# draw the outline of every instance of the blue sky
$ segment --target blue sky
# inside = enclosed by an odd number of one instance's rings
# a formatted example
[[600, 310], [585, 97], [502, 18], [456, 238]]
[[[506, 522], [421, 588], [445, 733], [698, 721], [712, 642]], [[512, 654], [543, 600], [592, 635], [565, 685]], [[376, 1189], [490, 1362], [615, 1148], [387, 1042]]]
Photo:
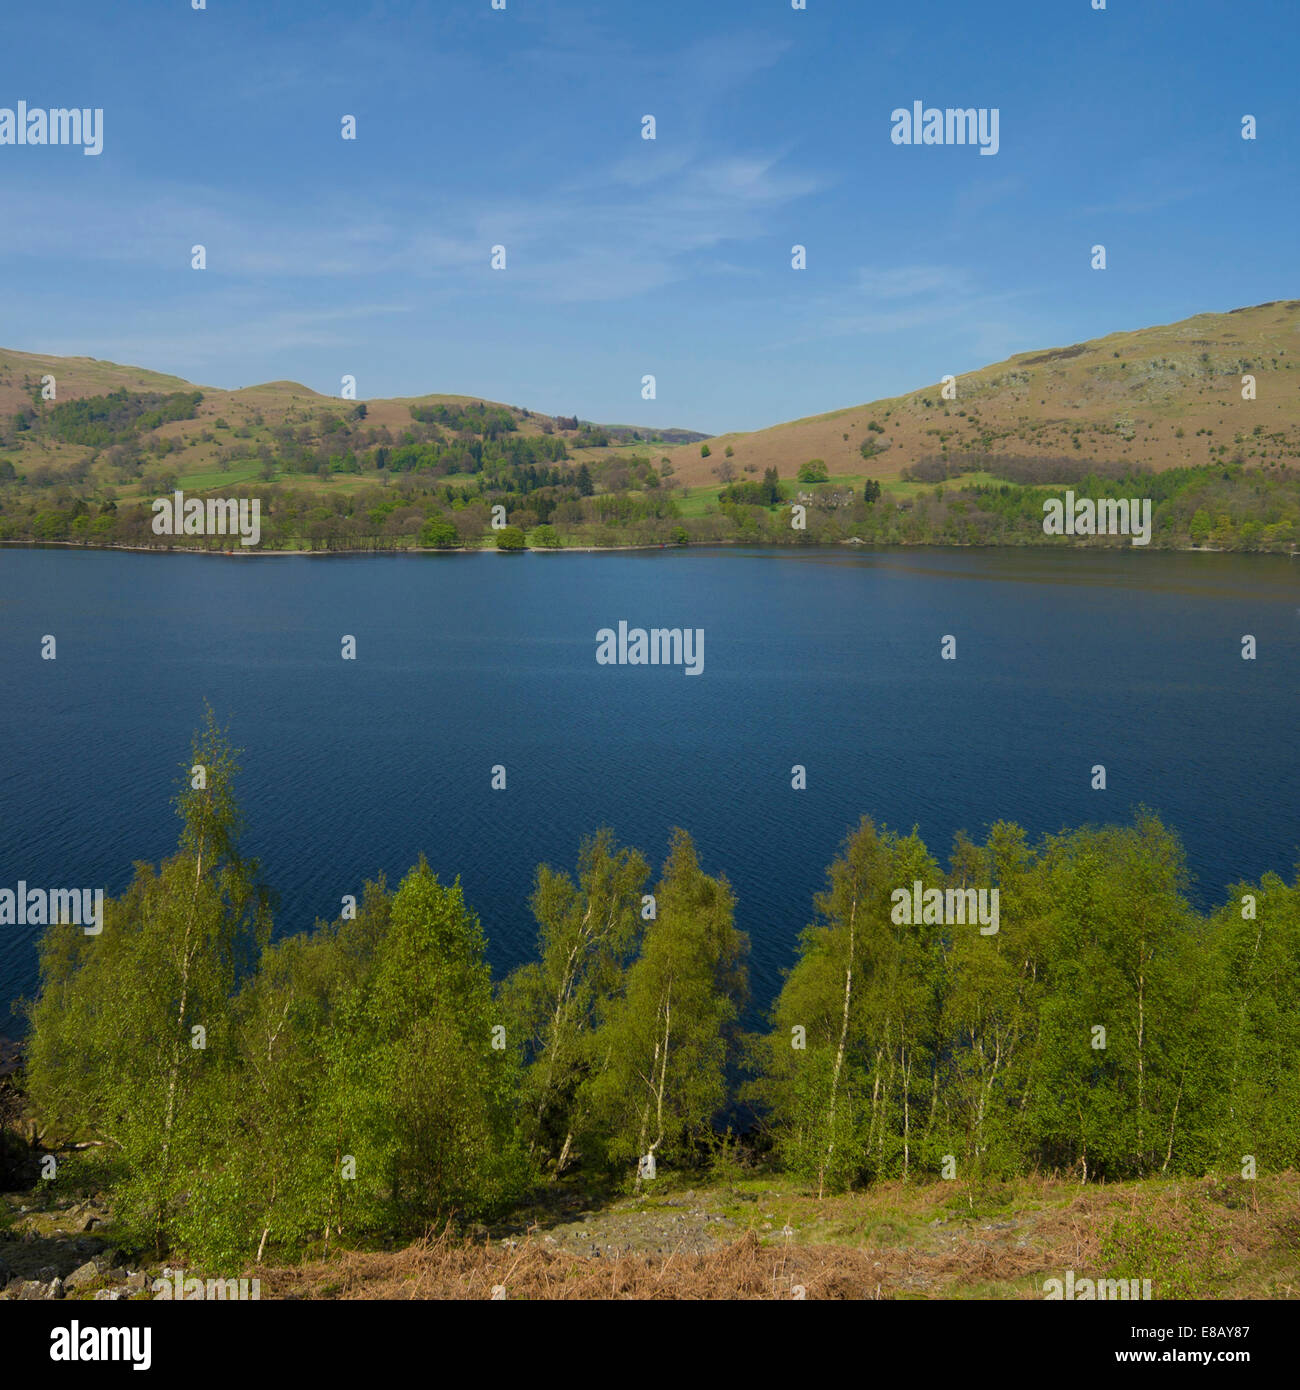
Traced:
[[[1298, 294], [1296, 150], [1300, 121], [1296, 0], [1110, 0], [1102, 13], [1085, 0], [810, 1], [801, 13], [782, 0], [509, 0], [503, 13], [484, 0], [270, 4], [231, 0], [135, 0], [129, 5], [48, 2], [7, 21], [0, 61], [0, 107], [103, 107], [104, 152], [0, 145], [0, 346], [136, 363], [223, 388], [289, 377], [330, 395], [352, 373], [360, 397], [459, 392], [597, 420], [716, 430], [751, 428], [894, 394], [1020, 351]], [[1000, 149], [894, 146], [889, 114], [913, 103], [1000, 110]], [[1108, 270], [1090, 270], [1089, 247], [1107, 245]], [[190, 269], [192, 244], [206, 245], [209, 269]], [[505, 244], [509, 268], [491, 270], [490, 247]], [[340, 139], [342, 115], [357, 116], [358, 139]], [[793, 244], [807, 246], [808, 269], [791, 270]], [[1245, 113], [1259, 121], [1254, 143], [1239, 136]], [[644, 114], [656, 116], [657, 140], [640, 138]], [[644, 374], [656, 376], [657, 399], [641, 399]]]

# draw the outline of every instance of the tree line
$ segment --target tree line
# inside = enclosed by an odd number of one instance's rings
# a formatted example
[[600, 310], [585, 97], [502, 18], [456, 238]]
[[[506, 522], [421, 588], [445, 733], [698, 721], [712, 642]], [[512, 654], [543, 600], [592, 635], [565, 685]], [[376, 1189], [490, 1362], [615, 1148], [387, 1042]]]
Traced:
[[[107, 904], [100, 936], [56, 923], [41, 939], [39, 995], [30, 1004], [26, 1083], [49, 1148], [88, 1143], [69, 1163], [110, 1192], [122, 1235], [161, 1254], [174, 1247], [225, 1264], [423, 1231], [434, 1220], [488, 1217], [571, 1171], [630, 1184], [648, 1164], [707, 1165], [725, 1126], [741, 1126], [752, 1161], [784, 1167], [820, 1193], [883, 1180], [1071, 1172], [1082, 1180], [1288, 1168], [1300, 1160], [1300, 879], [1233, 885], [1220, 909], [1204, 916], [1188, 904], [1185, 860], [1175, 833], [1145, 810], [1128, 826], [1086, 827], [1030, 842], [1020, 826], [999, 821], [981, 845], [959, 834], [945, 870], [919, 838], [860, 821], [832, 863], [765, 1026], [746, 1032], [748, 938], [735, 926], [735, 896], [724, 875], [705, 873], [690, 835], [675, 829], [660, 872], [604, 828], [582, 843], [574, 871], [538, 866], [530, 904], [537, 926], [536, 957], [493, 983], [482, 925], [457, 882], [443, 883], [423, 859], [391, 890], [381, 875], [315, 931], [272, 939], [272, 897], [242, 846], [234, 751], [210, 712], [195, 739], [176, 805], [183, 825], [176, 853], [159, 865], [140, 864], [126, 893]], [[896, 894], [919, 883], [930, 889], [997, 888], [999, 930], [900, 919]]]

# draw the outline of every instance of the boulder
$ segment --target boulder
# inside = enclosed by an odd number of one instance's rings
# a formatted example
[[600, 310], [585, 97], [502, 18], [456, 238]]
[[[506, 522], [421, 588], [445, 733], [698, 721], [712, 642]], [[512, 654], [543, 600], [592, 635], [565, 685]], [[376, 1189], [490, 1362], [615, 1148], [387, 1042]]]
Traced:
[[100, 1282], [104, 1276], [104, 1261], [100, 1258], [91, 1258], [66, 1277], [64, 1283], [67, 1290], [77, 1291], [90, 1287]]

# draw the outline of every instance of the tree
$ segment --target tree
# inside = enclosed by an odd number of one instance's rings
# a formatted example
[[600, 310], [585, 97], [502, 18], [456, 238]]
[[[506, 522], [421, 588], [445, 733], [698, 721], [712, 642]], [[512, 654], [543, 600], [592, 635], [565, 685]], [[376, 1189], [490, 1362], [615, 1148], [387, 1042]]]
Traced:
[[1290, 886], [1275, 874], [1266, 874], [1259, 884], [1236, 884], [1229, 889], [1227, 902], [1214, 919], [1210, 944], [1223, 1021], [1216, 1032], [1221, 1044], [1206, 1088], [1214, 1103], [1202, 1155], [1207, 1162], [1238, 1170], [1242, 1154], [1253, 1154], [1260, 1165], [1283, 1169], [1300, 1164], [1300, 1071], [1295, 1060], [1300, 1054], [1300, 877]]
[[[917, 835], [901, 838], [864, 819], [846, 842], [843, 853], [829, 868], [827, 887], [816, 899], [818, 918], [800, 937], [800, 956], [773, 1009], [774, 1029], [762, 1049], [767, 1068], [753, 1094], [770, 1107], [779, 1150], [788, 1166], [823, 1189], [848, 1183], [861, 1175], [908, 1174], [927, 1125], [935, 1062], [935, 1005], [942, 943], [930, 926], [892, 922], [891, 891], [919, 879], [933, 884], [938, 878], [937, 868]], [[803, 1029], [803, 1047], [792, 1046], [796, 1028]]]
[[824, 461], [820, 459], [814, 459], [800, 465], [797, 475], [798, 481], [804, 483], [818, 483], [828, 481], [829, 475]]
[[1188, 910], [1181, 894], [1186, 875], [1181, 848], [1156, 817], [1144, 811], [1133, 828], [1105, 827], [1047, 839], [1041, 858], [1045, 895], [1041, 969], [1048, 989], [1040, 1011], [1040, 1042], [1024, 1119], [1048, 1162], [1077, 1164], [1082, 1178], [1132, 1176], [1153, 1170], [1177, 1147], [1180, 1116], [1185, 1124], [1184, 1092], [1189, 1069], [1195, 1082], [1201, 1014], [1196, 1004], [1202, 970], [1195, 962]]
[[700, 449], [700, 454], [701, 458], [710, 458], [711, 452], [710, 446], [706, 443], [702, 443]]
[[534, 545], [552, 549], [561, 547], [562, 543], [560, 535], [553, 525], [545, 524], [537, 527], [533, 534], [532, 540]]
[[515, 970], [502, 989], [502, 1000], [527, 1064], [523, 1112], [531, 1149], [549, 1154], [559, 1175], [573, 1156], [574, 1138], [585, 1133], [590, 1086], [583, 1088], [604, 1067], [604, 1053], [594, 1045], [594, 1034], [624, 990], [626, 965], [635, 951], [641, 929], [640, 910], [648, 866], [638, 851], [616, 848], [611, 831], [604, 828], [580, 847], [577, 884], [567, 874], [539, 865], [531, 905], [538, 927], [539, 960]]
[[498, 1022], [479, 918], [466, 907], [459, 881], [446, 888], [422, 858], [393, 895], [390, 927], [378, 943], [364, 1013], [369, 1049], [359, 1076], [370, 1102], [365, 1123], [359, 1128], [358, 1166], [368, 1160], [386, 1184], [392, 1216], [403, 1229], [416, 1229], [454, 1209], [471, 1214], [489, 1213], [519, 1193], [526, 1181], [526, 1167], [513, 1126], [515, 1071], [510, 1050], [492, 1048], [492, 1027]]
[[270, 1247], [289, 1255], [346, 1231], [355, 1237], [385, 1229], [387, 1191], [376, 1164], [362, 1161], [355, 1175], [346, 1166], [349, 1157], [355, 1164], [369, 1137], [369, 1076], [365, 1061], [371, 1041], [363, 1001], [378, 942], [388, 930], [392, 901], [382, 878], [367, 885], [355, 919], [317, 924], [315, 931], [288, 937], [265, 949], [256, 974], [247, 980], [235, 1003], [237, 1064], [222, 1074], [222, 1091], [198, 1173], [176, 1222], [180, 1240], [193, 1256], [238, 1269]]
[[595, 1046], [608, 1060], [588, 1086], [592, 1113], [609, 1162], [620, 1163], [641, 1155], [685, 1157], [708, 1132], [726, 1100], [725, 1070], [736, 1045], [735, 1024], [745, 997], [747, 938], [733, 927], [734, 898], [725, 879], [706, 876], [700, 868], [691, 838], [679, 828], [673, 832], [668, 860], [655, 890], [656, 916], [646, 931], [640, 955], [628, 971], [626, 991], [597, 1035]]
[[458, 547], [462, 541], [456, 527], [444, 517], [439, 516], [431, 518], [424, 523], [419, 534], [419, 542], [422, 547], [439, 548]]
[[124, 897], [106, 904], [102, 932], [88, 937], [74, 925], [50, 925], [40, 945], [42, 992], [30, 1011], [32, 1035], [29, 1075], [31, 1093], [48, 1126], [68, 1137], [89, 1137], [110, 1148], [123, 1173], [115, 1211], [124, 1232], [163, 1253], [172, 1240], [175, 1218], [209, 1139], [222, 1074], [231, 1060], [231, 1001], [237, 976], [254, 964], [270, 930], [267, 896], [257, 881], [257, 866], [238, 853], [241, 818], [232, 793], [238, 758], [208, 707], [186, 768], [176, 807], [183, 822], [179, 851], [156, 871], [142, 863]]
[[496, 548], [500, 551], [522, 551], [528, 548], [525, 533], [520, 527], [511, 525], [501, 528], [496, 535]]

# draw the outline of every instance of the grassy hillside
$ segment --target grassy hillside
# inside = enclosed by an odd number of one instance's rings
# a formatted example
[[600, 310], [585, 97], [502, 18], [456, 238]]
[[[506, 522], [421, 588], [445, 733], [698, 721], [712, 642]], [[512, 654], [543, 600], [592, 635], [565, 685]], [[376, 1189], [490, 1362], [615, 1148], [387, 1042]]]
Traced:
[[[151, 440], [166, 441], [168, 468], [186, 481], [221, 469], [221, 459], [235, 447], [255, 453], [259, 447], [277, 448], [277, 430], [305, 431], [314, 443], [326, 440], [328, 420], [350, 417], [359, 403], [322, 395], [299, 383], [283, 379], [231, 391], [196, 385], [178, 377], [89, 358], [53, 357], [0, 348], [0, 457], [9, 459], [20, 473], [46, 465], [55, 475], [91, 459], [91, 475], [97, 482], [110, 482], [94, 464], [96, 451], [34, 434], [17, 434], [3, 427], [19, 411], [32, 408], [40, 393], [43, 376], [54, 375], [57, 404], [103, 395], [116, 391], [163, 393], [200, 390], [203, 398], [194, 419], [168, 423], [151, 433]], [[482, 405], [511, 412], [521, 435], [539, 435], [556, 429], [582, 453], [585, 430], [559, 428], [560, 417], [545, 416], [480, 397], [433, 393], [417, 396], [364, 401], [367, 432], [400, 435], [412, 426], [411, 408], [440, 404], [457, 406]], [[625, 425], [594, 428], [610, 442], [598, 452], [634, 452], [640, 442], [627, 436], [659, 437], [660, 431]], [[696, 432], [674, 429], [661, 432], [664, 440], [705, 438]]]
[[[974, 451], [1019, 456], [1075, 455], [1108, 462], [1142, 462], [1157, 470], [1210, 463], [1239, 454], [1246, 463], [1300, 459], [1300, 376], [1300, 301], [1292, 300], [1194, 317], [1175, 324], [1115, 334], [1071, 346], [1032, 350], [957, 378], [955, 401], [943, 400], [939, 381], [906, 394], [746, 433], [726, 434], [709, 440], [710, 456], [702, 460], [698, 445], [665, 450], [683, 483], [711, 483], [729, 445], [738, 476], [777, 466], [782, 476], [793, 476], [800, 463], [821, 457], [832, 476], [863, 473], [883, 481], [898, 477], [902, 468], [923, 456]], [[873, 433], [885, 447], [865, 463], [859, 448]], [[1255, 375], [1257, 400], [1243, 402], [1241, 376]], [[867, 429], [872, 420], [883, 426], [883, 436]]]
[[[703, 439], [686, 431], [603, 425], [453, 394], [355, 401], [323, 396], [289, 380], [229, 391], [195, 387], [179, 378], [85, 358], [57, 358], [0, 350], [0, 540], [151, 545], [149, 503], [173, 490], [259, 498], [265, 519], [261, 549], [374, 549], [492, 545], [494, 506], [537, 547], [703, 543], [1042, 544], [1042, 490], [1085, 486], [1088, 494], [1153, 498], [1155, 546], [1291, 550], [1300, 538], [1300, 386], [1300, 301], [1280, 301], [1054, 349], [1034, 350], [959, 377], [950, 401], [939, 382], [908, 394], [752, 432]], [[805, 493], [799, 469], [816, 459], [828, 483]], [[793, 501], [810, 505], [807, 529], [791, 530]], [[58, 384], [54, 402], [41, 398], [46, 375]], [[1253, 377], [1255, 399], [1242, 399], [1244, 376]]]

